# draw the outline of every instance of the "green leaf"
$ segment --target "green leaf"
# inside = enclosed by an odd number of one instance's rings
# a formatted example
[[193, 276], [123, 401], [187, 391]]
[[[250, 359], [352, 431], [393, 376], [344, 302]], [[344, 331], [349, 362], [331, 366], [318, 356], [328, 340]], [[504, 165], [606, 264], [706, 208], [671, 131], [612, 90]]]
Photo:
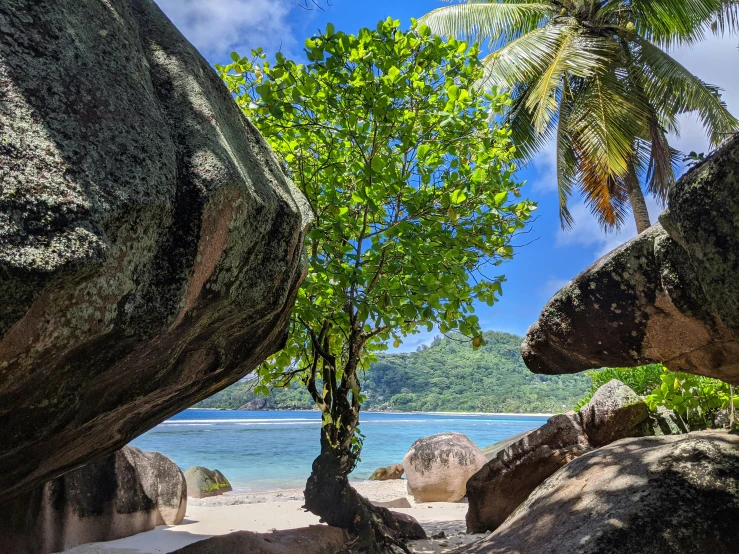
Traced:
[[382, 171], [384, 169], [385, 165], [383, 159], [378, 156], [374, 156], [376, 157], [373, 157], [371, 163], [371, 167], [373, 171], [378, 173]]
[[463, 191], [458, 189], [453, 191], [450, 197], [452, 204], [457, 205], [458, 205], [464, 202], [467, 198], [467, 197]]

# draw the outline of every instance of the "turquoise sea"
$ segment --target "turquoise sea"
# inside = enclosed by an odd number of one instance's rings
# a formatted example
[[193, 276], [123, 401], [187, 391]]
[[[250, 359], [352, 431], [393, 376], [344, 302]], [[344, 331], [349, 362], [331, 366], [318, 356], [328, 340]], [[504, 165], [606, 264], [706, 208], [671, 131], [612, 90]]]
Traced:
[[[167, 420], [130, 443], [146, 451], [158, 451], [170, 457], [184, 470], [194, 464], [222, 471], [237, 491], [260, 491], [303, 486], [319, 449], [320, 416], [318, 412], [209, 410], [188, 409]], [[481, 448], [526, 430], [541, 426], [548, 419], [542, 416], [479, 414], [473, 415], [447, 414], [363, 412], [361, 416], [360, 428], [365, 437], [362, 459], [352, 475], [352, 479], [367, 479], [376, 468], [400, 462], [414, 441], [422, 437], [443, 432], [459, 432], [465, 434]]]

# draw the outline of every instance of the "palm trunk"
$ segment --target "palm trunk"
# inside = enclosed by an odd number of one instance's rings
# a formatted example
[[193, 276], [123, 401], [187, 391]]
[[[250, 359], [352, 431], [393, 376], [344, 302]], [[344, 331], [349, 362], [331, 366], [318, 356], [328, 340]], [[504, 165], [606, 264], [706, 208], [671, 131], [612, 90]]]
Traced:
[[647, 205], [641, 187], [637, 181], [632, 183], [629, 187], [628, 193], [630, 201], [636, 224], [637, 232], [640, 234], [651, 226]]

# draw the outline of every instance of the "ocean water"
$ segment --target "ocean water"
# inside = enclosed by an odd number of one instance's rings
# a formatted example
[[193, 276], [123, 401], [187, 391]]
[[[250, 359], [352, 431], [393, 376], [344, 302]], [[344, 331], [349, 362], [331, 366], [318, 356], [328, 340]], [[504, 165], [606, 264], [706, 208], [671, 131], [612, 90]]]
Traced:
[[[312, 462], [319, 452], [320, 414], [316, 412], [211, 410], [187, 409], [133, 440], [131, 444], [145, 451], [159, 451], [172, 459], [184, 470], [195, 464], [221, 470], [231, 482], [235, 490], [243, 492], [302, 487], [310, 472]], [[367, 479], [376, 468], [400, 462], [414, 441], [423, 437], [444, 432], [459, 432], [466, 435], [481, 448], [523, 431], [539, 427], [548, 419], [540, 416], [479, 414], [475, 415], [408, 413], [383, 413], [363, 412], [360, 416], [360, 428], [365, 437], [361, 460], [350, 478]]]

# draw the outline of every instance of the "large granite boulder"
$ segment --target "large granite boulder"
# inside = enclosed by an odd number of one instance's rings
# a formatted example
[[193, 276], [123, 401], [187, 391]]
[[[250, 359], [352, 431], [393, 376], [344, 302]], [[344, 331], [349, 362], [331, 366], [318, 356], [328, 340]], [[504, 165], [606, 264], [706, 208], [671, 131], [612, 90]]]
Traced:
[[184, 476], [187, 484], [187, 496], [195, 498], [201, 498], [221, 495], [232, 490], [231, 484], [223, 474], [218, 470], [210, 470], [201, 466], [193, 466], [184, 472]]
[[705, 162], [681, 178], [669, 193], [669, 210], [660, 216], [660, 222], [629, 242], [603, 257], [560, 290], [545, 306], [538, 320], [528, 331], [522, 346], [522, 355], [527, 366], [536, 373], [553, 374], [572, 373], [605, 366], [631, 366], [661, 362], [672, 370], [705, 375], [739, 385], [739, 215], [739, 139], [737, 135]]
[[640, 425], [648, 418], [649, 410], [645, 402], [629, 387], [617, 379], [613, 379], [599, 388], [588, 403], [580, 409], [579, 413], [583, 428], [591, 445], [596, 446], [601, 446], [622, 438], [633, 436], [641, 436], [642, 432]]
[[113, 540], [153, 529], [156, 525], [177, 525], [184, 519], [186, 507], [186, 485], [184, 477], [177, 465], [164, 455], [156, 452], [143, 452], [136, 448], [127, 446], [101, 459], [65, 474], [40, 486], [33, 487], [0, 507], [0, 551], [4, 554], [43, 554], [62, 551], [83, 543]]
[[241, 378], [284, 344], [290, 310], [305, 270], [302, 239], [310, 217], [305, 200], [287, 178], [265, 141], [241, 113], [218, 76], [151, 0], [78, 0], [66, 2], [0, 1], [0, 299], [0, 489], [2, 501], [117, 449], [156, 424]]
[[481, 450], [465, 435], [458, 433], [443, 433], [416, 440], [405, 456], [402, 463], [406, 475], [408, 492], [413, 495], [415, 502], [457, 502], [465, 496], [467, 480], [485, 464], [486, 460]]
[[669, 436], [624, 439], [588, 453], [566, 465], [537, 488], [503, 525], [482, 541], [454, 550], [458, 554], [629, 554], [637, 553], [664, 554], [734, 554], [739, 541], [739, 435], [713, 431]]
[[594, 448], [628, 437], [679, 434], [686, 432], [684, 425], [674, 413], [662, 408], [651, 413], [642, 399], [631, 389], [620, 381], [614, 379], [600, 387], [589, 402], [577, 412], [552, 416], [541, 428], [517, 435], [518, 439], [490, 450], [490, 454], [496, 454], [466, 483], [469, 508], [466, 518], [468, 532], [478, 533], [497, 529], [520, 504], [546, 479], [563, 466]]
[[582, 427], [579, 414], [569, 413], [552, 416], [541, 428], [527, 433], [517, 441], [501, 450], [467, 481], [466, 488], [469, 506], [466, 517], [467, 529], [469, 533], [480, 533], [497, 528], [544, 480], [570, 461], [590, 450], [590, 445]]
[[176, 551], [172, 554], [315, 554], [335, 554], [341, 551], [349, 538], [345, 530], [323, 525], [317, 525], [304, 528], [286, 530], [269, 533], [254, 533], [247, 531], [243, 531], [215, 537], [194, 543]]

